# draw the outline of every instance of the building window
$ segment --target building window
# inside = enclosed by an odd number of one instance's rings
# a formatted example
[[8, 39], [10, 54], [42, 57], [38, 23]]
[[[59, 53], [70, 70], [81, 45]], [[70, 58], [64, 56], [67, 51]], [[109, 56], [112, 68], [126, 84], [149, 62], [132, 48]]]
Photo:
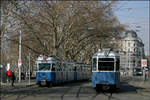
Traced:
[[130, 52], [130, 49], [128, 47], [128, 52]]
[[134, 52], [136, 52], [136, 49], [134, 49]]
[[128, 43], [129, 48], [130, 47], [130, 43]]
[[93, 70], [96, 70], [97, 60], [96, 58], [93, 58], [93, 63], [92, 61], [93, 65], [92, 63], [93, 67], [92, 66]]

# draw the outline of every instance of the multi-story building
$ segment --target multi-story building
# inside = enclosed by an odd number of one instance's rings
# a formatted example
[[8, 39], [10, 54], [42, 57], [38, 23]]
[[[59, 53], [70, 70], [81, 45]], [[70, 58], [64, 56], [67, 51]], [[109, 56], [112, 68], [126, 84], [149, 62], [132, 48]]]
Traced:
[[135, 31], [127, 31], [125, 34], [124, 38], [123, 36], [121, 43], [122, 41], [121, 46], [122, 48], [120, 54], [121, 54], [120, 61], [121, 71], [126, 72], [130, 75], [133, 75], [133, 72], [137, 71], [135, 70], [140, 70], [141, 68], [141, 59], [145, 57], [144, 52], [144, 45], [142, 41], [137, 35]]

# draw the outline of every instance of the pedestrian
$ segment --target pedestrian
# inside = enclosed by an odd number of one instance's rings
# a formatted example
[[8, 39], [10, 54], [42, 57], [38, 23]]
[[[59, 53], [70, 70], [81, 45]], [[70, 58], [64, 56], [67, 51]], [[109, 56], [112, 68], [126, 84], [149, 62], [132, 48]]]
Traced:
[[11, 70], [8, 70], [7, 72], [7, 76], [8, 82], [10, 82], [12, 73]]
[[10, 85], [14, 86], [14, 83], [16, 79], [14, 72], [12, 72], [11, 80], [12, 84]]

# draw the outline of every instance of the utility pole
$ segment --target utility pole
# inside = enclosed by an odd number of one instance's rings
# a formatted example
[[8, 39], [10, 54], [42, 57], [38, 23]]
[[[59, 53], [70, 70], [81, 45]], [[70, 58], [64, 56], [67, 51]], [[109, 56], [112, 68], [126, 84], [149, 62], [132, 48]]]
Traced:
[[29, 74], [29, 86], [30, 84], [30, 68], [31, 70], [30, 65], [30, 51], [29, 54], [29, 58], [28, 56], [29, 62], [29, 72], [28, 70]]
[[21, 82], [21, 67], [22, 63], [21, 58], [21, 31], [20, 29], [19, 36], [19, 57], [18, 62], [19, 74], [19, 82]]
[[0, 53], [1, 62], [0, 60], [1, 64], [0, 62], [1, 74], [1, 85], [2, 83], [2, 78], [3, 80], [2, 73], [3, 70], [1, 69], [3, 68], [2, 61], [2, 36], [0, 37], [0, 41], [1, 45], [0, 43], [1, 49], [0, 47], [1, 55]]

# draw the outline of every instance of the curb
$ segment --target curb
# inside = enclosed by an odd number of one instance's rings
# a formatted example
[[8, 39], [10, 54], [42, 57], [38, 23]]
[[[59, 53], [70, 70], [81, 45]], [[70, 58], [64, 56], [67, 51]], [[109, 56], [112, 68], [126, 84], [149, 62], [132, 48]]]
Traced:
[[26, 85], [26, 87], [28, 87], [36, 85], [37, 84], [29, 84], [31, 85]]
[[[19, 86], [31, 86], [35, 85], [35, 83], [28, 85], [30, 84], [25, 84], [21, 83], [17, 84], [19, 83], [14, 83], [14, 85]], [[12, 84], [10, 83], [2, 83], [4, 84], [0, 84], [0, 86], [10, 86]]]
[[138, 90], [137, 93], [141, 95], [150, 97], [150, 96], [149, 92], [143, 91]]

